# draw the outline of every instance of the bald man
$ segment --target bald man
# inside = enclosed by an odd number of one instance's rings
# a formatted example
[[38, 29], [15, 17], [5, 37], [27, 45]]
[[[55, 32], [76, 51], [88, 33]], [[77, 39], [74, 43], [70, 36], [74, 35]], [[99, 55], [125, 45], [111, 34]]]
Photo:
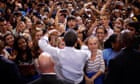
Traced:
[[38, 59], [39, 67], [38, 68], [41, 74], [41, 77], [40, 78], [29, 83], [30, 84], [67, 84], [62, 81], [58, 79], [57, 80], [56, 73], [54, 71], [54, 64], [53, 60], [52, 60], [50, 55], [48, 53], [42, 52], [44, 53], [41, 53]]

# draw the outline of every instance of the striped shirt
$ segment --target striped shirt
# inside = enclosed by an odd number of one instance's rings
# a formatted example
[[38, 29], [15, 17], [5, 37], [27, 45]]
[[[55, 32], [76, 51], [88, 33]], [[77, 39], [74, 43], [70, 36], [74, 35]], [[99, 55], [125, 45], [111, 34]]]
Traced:
[[96, 72], [100, 71], [104, 72], [105, 70], [105, 64], [103, 59], [103, 55], [101, 50], [97, 50], [97, 54], [95, 59], [93, 60], [88, 60], [87, 64], [86, 65], [86, 71], [87, 73], [92, 72]]

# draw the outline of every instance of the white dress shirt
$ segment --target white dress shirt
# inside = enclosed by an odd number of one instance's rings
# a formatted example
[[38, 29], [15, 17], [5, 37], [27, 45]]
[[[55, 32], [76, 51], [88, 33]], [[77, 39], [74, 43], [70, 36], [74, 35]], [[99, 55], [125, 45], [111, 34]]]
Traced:
[[70, 81], [71, 81], [75, 84], [77, 84], [81, 82], [83, 78], [84, 74], [83, 71], [83, 67], [84, 69], [85, 64], [90, 57], [91, 55], [92, 54], [88, 51], [82, 50], [78, 50], [73, 47], [66, 47], [63, 49], [56, 48], [49, 45], [48, 42], [48, 38], [49, 37], [46, 36], [42, 37], [39, 41], [39, 47], [44, 51], [49, 53], [53, 58], [56, 64], [55, 69], [56, 73], [58, 77], [59, 78], [63, 80]]

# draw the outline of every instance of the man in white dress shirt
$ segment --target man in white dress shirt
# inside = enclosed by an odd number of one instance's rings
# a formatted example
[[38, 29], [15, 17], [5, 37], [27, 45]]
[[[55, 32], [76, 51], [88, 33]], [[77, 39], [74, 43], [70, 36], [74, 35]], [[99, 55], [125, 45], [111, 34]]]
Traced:
[[92, 54], [88, 51], [82, 50], [78, 50], [74, 48], [74, 46], [77, 40], [77, 34], [74, 30], [70, 30], [66, 32], [64, 36], [64, 39], [66, 46], [64, 49], [59, 49], [51, 46], [48, 42], [49, 42], [48, 39], [47, 35], [43, 37], [39, 40], [39, 46], [41, 49], [42, 50], [49, 53], [53, 58], [56, 64], [55, 69], [56, 73], [59, 79], [60, 78], [62, 80], [66, 81], [72, 84], [79, 84], [83, 79], [84, 74], [83, 69], [86, 62], [90, 57], [90, 54]]

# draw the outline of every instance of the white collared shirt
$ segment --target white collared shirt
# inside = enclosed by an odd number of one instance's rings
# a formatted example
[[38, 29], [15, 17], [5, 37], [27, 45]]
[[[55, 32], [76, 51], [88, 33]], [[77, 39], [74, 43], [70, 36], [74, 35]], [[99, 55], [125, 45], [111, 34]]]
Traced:
[[83, 74], [83, 69], [86, 62], [90, 57], [91, 55], [90, 51], [80, 50], [78, 50], [72, 47], [66, 47], [63, 49], [56, 48], [49, 45], [46, 36], [42, 37], [39, 41], [39, 47], [44, 51], [49, 53], [53, 58], [56, 63], [55, 70], [58, 77], [59, 78], [63, 80], [67, 80], [72, 81], [75, 83], [80, 83], [82, 81], [84, 73]]

